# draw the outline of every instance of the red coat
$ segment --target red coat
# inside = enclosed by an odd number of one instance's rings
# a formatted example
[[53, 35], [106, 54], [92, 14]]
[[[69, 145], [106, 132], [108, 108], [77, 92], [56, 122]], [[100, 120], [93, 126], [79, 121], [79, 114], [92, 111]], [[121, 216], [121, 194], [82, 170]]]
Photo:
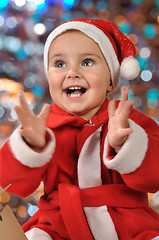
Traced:
[[63, 239], [79, 240], [83, 239], [90, 240], [94, 239], [99, 240], [107, 239], [112, 240], [118, 239], [123, 240], [139, 239], [149, 240], [159, 235], [159, 215], [148, 206], [147, 192], [155, 192], [159, 190], [159, 126], [152, 120], [138, 111], [133, 109], [130, 118], [130, 126], [134, 130], [120, 150], [116, 155], [108, 145], [107, 140], [108, 115], [107, 108], [108, 100], [106, 100], [97, 115], [88, 122], [79, 117], [73, 116], [65, 112], [55, 104], [52, 105], [50, 114], [47, 123], [51, 137], [42, 153], [35, 153], [23, 142], [17, 130], [12, 134], [10, 139], [2, 147], [0, 151], [0, 164], [1, 168], [0, 185], [4, 187], [12, 182], [9, 192], [25, 197], [34, 192], [42, 180], [44, 183], [44, 194], [38, 202], [39, 211], [23, 226], [24, 232], [35, 227], [46, 231], [54, 240]]

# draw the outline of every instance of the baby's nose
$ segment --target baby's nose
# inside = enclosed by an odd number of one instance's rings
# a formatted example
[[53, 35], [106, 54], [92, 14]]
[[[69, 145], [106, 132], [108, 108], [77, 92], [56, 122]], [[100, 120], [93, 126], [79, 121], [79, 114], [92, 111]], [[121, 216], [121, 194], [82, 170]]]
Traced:
[[80, 74], [77, 69], [69, 69], [68, 73], [67, 74], [67, 78], [74, 78], [72, 79], [76, 78], [74, 79], [80, 78]]

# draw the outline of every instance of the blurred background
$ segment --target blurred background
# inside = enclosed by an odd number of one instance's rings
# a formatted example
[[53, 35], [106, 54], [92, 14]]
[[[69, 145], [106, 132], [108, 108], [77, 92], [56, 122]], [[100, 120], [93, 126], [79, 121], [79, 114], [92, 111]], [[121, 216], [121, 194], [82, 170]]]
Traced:
[[[130, 92], [129, 98], [132, 100], [135, 107], [153, 119], [159, 124], [159, 0], [0, 0], [0, 147], [19, 124], [16, 114], [12, 108], [17, 102], [17, 95], [19, 90], [23, 90], [31, 107], [37, 115], [45, 103], [53, 104], [49, 94], [48, 85], [43, 66], [43, 50], [45, 41], [49, 33], [64, 20], [68, 20], [74, 18], [82, 18], [86, 17], [103, 19], [114, 22], [121, 31], [135, 44], [137, 52], [137, 59], [139, 62], [141, 70], [139, 76], [131, 82], [120, 78], [120, 85], [126, 85]], [[19, 197], [6, 192], [0, 195], [0, 202], [3, 206], [8, 203], [11, 207], [21, 225], [27, 221], [37, 210], [37, 203], [43, 191], [43, 185], [41, 184], [35, 193], [23, 200]], [[159, 192], [155, 194], [149, 194], [150, 205], [159, 213]], [[120, 98], [120, 94], [118, 91], [114, 98]]]

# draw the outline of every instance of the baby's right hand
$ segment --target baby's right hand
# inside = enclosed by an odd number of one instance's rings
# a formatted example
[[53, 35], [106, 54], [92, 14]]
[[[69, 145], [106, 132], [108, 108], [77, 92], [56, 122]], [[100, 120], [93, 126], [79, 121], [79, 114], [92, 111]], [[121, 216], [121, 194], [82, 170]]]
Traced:
[[34, 148], [41, 150], [45, 145], [46, 124], [46, 121], [48, 117], [50, 110], [50, 105], [48, 104], [46, 104], [43, 108], [41, 112], [37, 117], [30, 108], [25, 97], [25, 95], [23, 91], [20, 91], [19, 94], [19, 107], [18, 105], [14, 106], [14, 109], [17, 115], [22, 127], [20, 130], [20, 133], [28, 144]]

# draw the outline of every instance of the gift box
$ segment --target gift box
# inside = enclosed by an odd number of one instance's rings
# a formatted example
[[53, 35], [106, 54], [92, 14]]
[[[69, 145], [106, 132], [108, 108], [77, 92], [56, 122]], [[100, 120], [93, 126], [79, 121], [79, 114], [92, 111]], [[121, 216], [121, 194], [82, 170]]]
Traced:
[[0, 213], [0, 240], [27, 240], [27, 239], [21, 227], [8, 204], [2, 210]]
[[[0, 240], [27, 240], [27, 239], [18, 221], [12, 211], [8, 204], [3, 208], [0, 204]], [[0, 194], [2, 193], [1, 191]]]

